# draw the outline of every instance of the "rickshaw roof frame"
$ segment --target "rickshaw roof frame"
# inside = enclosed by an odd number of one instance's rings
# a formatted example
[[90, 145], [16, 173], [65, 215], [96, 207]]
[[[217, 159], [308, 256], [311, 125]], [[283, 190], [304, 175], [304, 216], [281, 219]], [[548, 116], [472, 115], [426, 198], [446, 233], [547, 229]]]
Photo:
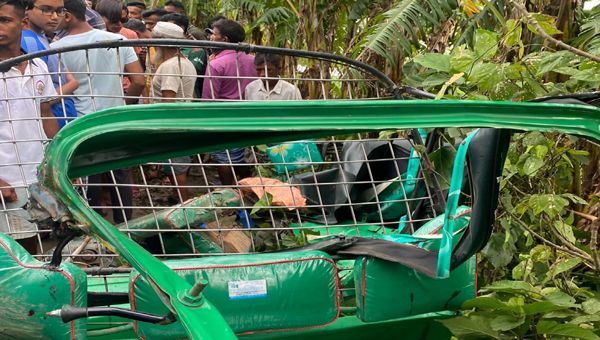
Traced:
[[[600, 141], [600, 109], [592, 106], [561, 104], [474, 101], [387, 100], [340, 102], [332, 101], [208, 103], [188, 103], [127, 106], [109, 109], [84, 116], [71, 123], [58, 134], [46, 150], [47, 155], [40, 168], [39, 181], [53, 190], [68, 207], [76, 221], [83, 224], [83, 229], [99, 236], [116, 252], [128, 261], [154, 286], [170, 309], [177, 314], [192, 339], [203, 338], [216, 333], [221, 340], [234, 336], [219, 313], [207, 301], [201, 308], [189, 308], [180, 302], [177, 294], [190, 289], [190, 285], [140, 246], [122, 234], [92, 210], [71, 184], [71, 178], [166, 158], [286, 139], [295, 140], [377, 130], [448, 127], [489, 127], [521, 130], [558, 131], [585, 137], [596, 141]], [[167, 147], [161, 146], [160, 140], [173, 143]]]

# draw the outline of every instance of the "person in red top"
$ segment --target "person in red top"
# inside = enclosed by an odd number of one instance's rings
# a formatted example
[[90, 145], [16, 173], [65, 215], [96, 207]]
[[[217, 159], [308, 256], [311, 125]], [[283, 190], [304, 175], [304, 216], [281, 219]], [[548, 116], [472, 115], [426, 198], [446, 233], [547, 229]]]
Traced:
[[[96, 11], [100, 14], [106, 25], [106, 30], [112, 33], [116, 33], [121, 35], [128, 39], [138, 39], [137, 34], [133, 31], [122, 26], [129, 20], [127, 8], [125, 4], [118, 0], [101, 0], [96, 6]], [[123, 77], [123, 88], [125, 92], [128, 90], [130, 83], [129, 77]], [[139, 56], [142, 51], [142, 47], [134, 47], [135, 54]]]

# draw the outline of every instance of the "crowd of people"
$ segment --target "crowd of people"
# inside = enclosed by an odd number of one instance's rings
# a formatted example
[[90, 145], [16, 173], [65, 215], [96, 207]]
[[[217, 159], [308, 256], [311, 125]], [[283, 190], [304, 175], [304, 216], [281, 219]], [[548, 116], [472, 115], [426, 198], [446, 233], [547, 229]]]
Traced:
[[[37, 229], [22, 208], [28, 199], [27, 186], [37, 181], [36, 170], [44, 155], [44, 146], [70, 121], [94, 112], [119, 106], [191, 101], [272, 100], [302, 100], [298, 87], [278, 78], [282, 68], [279, 56], [259, 53], [255, 56], [232, 50], [209, 49], [165, 44], [157, 47], [137, 47], [101, 48], [64, 52], [23, 62], [2, 73], [0, 92], [0, 232], [7, 233], [34, 254], [37, 246], [34, 233]], [[5, 0], [0, 2], [0, 61], [35, 52], [109, 40], [128, 39], [186, 39], [236, 43], [245, 41], [246, 33], [241, 23], [220, 16], [209, 20], [207, 29], [201, 30], [190, 23], [182, 3], [175, 0], [166, 1], [163, 8], [148, 9], [143, 2], [124, 3], [119, 0], [101, 0], [97, 3], [81, 0]], [[87, 177], [86, 193], [90, 206], [132, 207], [132, 169], [119, 169]], [[250, 176], [250, 169], [245, 165], [244, 148], [219, 151], [212, 154], [220, 164], [236, 164], [235, 170], [230, 166], [218, 166], [219, 178], [224, 185], [235, 184], [234, 174], [242, 178]], [[187, 166], [171, 165], [164, 168], [173, 183], [183, 186], [187, 184]], [[165, 197], [157, 197], [158, 203], [175, 204], [188, 199], [188, 193], [184, 187]], [[114, 223], [121, 223], [131, 218], [132, 209], [113, 209]], [[164, 162], [179, 164], [189, 163], [190, 159], [186, 157]], [[123, 186], [102, 186], [103, 183], [127, 184]]]

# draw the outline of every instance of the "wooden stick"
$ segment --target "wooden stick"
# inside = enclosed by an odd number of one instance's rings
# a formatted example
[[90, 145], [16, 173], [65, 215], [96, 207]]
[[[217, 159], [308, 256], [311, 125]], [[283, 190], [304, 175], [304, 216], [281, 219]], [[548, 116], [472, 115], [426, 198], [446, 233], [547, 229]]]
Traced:
[[575, 213], [574, 214], [589, 220], [593, 222], [599, 219], [598, 218], [598, 217], [573, 210], [569, 209], [565, 209], [570, 212], [571, 212]]
[[561, 48], [569, 51], [574, 54], [585, 57], [596, 62], [600, 62], [600, 58], [594, 55], [581, 50], [571, 46], [561, 41], [554, 38], [545, 32], [542, 28], [537, 21], [527, 10], [522, 4], [518, 3], [513, 0], [508, 0], [518, 12], [519, 11], [527, 20], [530, 25], [545, 39], [551, 42], [557, 46]]
[[89, 236], [87, 236], [80, 245], [73, 253], [67, 260], [66, 258], [66, 262], [70, 263], [73, 262], [73, 258], [77, 255], [81, 253], [88, 243], [91, 241], [91, 237]]
[[591, 233], [590, 248], [593, 258], [594, 262], [595, 270], [596, 273], [600, 272], [600, 260], [598, 255], [597, 242], [598, 230], [600, 226], [600, 222], [596, 219], [592, 224]]

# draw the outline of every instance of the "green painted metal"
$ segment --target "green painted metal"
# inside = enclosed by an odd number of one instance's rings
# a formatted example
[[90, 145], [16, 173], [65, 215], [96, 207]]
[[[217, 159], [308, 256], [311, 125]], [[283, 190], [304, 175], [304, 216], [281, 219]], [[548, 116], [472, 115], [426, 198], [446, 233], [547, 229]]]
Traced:
[[2, 306], [0, 310], [0, 339], [86, 339], [87, 319], [82, 319], [67, 323], [63, 323], [59, 318], [47, 318], [46, 313], [61, 308], [65, 305], [81, 307], [86, 307], [87, 301], [87, 294], [86, 275], [82, 270], [73, 264], [64, 262], [57, 268], [49, 267], [29, 254], [25, 249], [9, 236], [0, 233], [0, 302]]
[[82, 224], [83, 231], [98, 235], [110, 248], [128, 261], [147, 280], [152, 282], [162, 301], [184, 325], [190, 339], [233, 339], [235, 336], [223, 318], [208, 300], [199, 308], [186, 307], [178, 298], [178, 294], [190, 289], [191, 285], [91, 210], [70, 184], [70, 179], [152, 161], [228, 148], [288, 140], [296, 140], [367, 131], [406, 128], [459, 127], [489, 127], [547, 131], [556, 130], [600, 141], [600, 109], [594, 107], [559, 104], [462, 101], [378, 101], [306, 102], [265, 102], [164, 104], [121, 107], [91, 114], [76, 120], [62, 130], [46, 150], [47, 158], [40, 168], [40, 181], [53, 190], [68, 207], [75, 221]]
[[433, 339], [438, 340], [451, 339], [452, 335], [443, 325], [435, 320], [444, 319], [457, 316], [454, 312], [440, 312], [416, 316], [379, 322], [365, 323], [359, 320], [355, 316], [341, 318], [333, 324], [325, 327], [308, 330], [298, 331], [266, 333], [261, 333], [250, 335], [240, 336], [239, 340], [270, 340], [274, 339], [297, 340], [370, 340], [374, 339], [381, 340], [396, 340], [400, 339], [415, 340], [426, 340]]
[[367, 258], [359, 257], [356, 261], [354, 272], [355, 283], [357, 292], [362, 292], [361, 296], [357, 296], [358, 318], [366, 322], [381, 321], [397, 318], [419, 315], [425, 313], [446, 310], [458, 310], [464, 301], [474, 298], [476, 293], [475, 280], [476, 258], [473, 257], [451, 272], [449, 278], [436, 280], [400, 264], [374, 258]]
[[[217, 307], [233, 330], [237, 333], [258, 332], [319, 327], [333, 322], [338, 316], [338, 298], [337, 275], [335, 264], [327, 254], [319, 251], [307, 251], [303, 252], [273, 253], [246, 255], [236, 255], [167, 261], [163, 262], [192, 284], [198, 280], [205, 279], [208, 283], [202, 294]], [[160, 300], [146, 280], [137, 277], [137, 271], [132, 271], [130, 300], [135, 310], [164, 315], [168, 310], [160, 305]], [[147, 339], [180, 339], [186, 336], [180, 323], [165, 325], [156, 325], [136, 321], [135, 327], [138, 334]], [[260, 290], [244, 296], [231, 289], [233, 284], [252, 284], [256, 287], [264, 288], [264, 294]]]

